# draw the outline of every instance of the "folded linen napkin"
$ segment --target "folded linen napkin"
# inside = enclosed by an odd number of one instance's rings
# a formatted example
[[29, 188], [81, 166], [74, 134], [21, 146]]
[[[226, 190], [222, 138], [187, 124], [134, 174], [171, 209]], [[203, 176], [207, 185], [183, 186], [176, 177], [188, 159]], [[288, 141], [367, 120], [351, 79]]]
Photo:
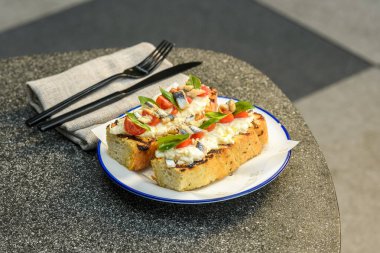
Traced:
[[[89, 61], [58, 74], [37, 80], [27, 82], [27, 92], [30, 105], [34, 107], [38, 112], [45, 110], [69, 97], [86, 88], [110, 76], [120, 72], [127, 68], [132, 67], [139, 63], [150, 53], [156, 48], [150, 43], [143, 42], [134, 46], [118, 51], [112, 54], [100, 57]], [[91, 131], [91, 129], [116, 117], [139, 103], [137, 97], [140, 95], [151, 97], [159, 92], [158, 87], [166, 87], [175, 82], [182, 83], [186, 81], [187, 76], [182, 73], [147, 87], [119, 101], [76, 119], [66, 123], [57, 128], [58, 131], [85, 150], [95, 149], [98, 139]], [[84, 98], [52, 117], [54, 117], [96, 100], [116, 91], [125, 89], [142, 80], [142, 79], [120, 79]], [[173, 65], [170, 62], [166, 60], [152, 73], [158, 72]]]

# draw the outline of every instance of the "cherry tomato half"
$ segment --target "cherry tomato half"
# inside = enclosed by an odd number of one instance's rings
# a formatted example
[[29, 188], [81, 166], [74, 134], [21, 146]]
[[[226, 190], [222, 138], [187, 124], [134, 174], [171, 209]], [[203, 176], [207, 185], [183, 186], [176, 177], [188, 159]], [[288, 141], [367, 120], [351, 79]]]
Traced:
[[124, 128], [126, 132], [132, 135], [139, 135], [143, 134], [146, 130], [143, 128], [139, 126], [134, 123], [133, 123], [127, 116], [124, 121]]
[[192, 134], [190, 138], [195, 139], [200, 139], [204, 137], [205, 133], [206, 132], [200, 132]]
[[205, 91], [206, 92], [197, 96], [201, 97], [204, 97], [209, 95], [211, 91], [209, 87], [205, 85], [203, 85], [202, 84], [201, 89]]
[[182, 142], [176, 146], [177, 150], [179, 148], [183, 148], [189, 146], [192, 142], [193, 141], [189, 138], [190, 139], [187, 139]]
[[230, 114], [226, 114], [228, 115], [226, 116], [219, 121], [221, 123], [229, 123], [233, 121], [234, 119], [234, 117], [232, 113], [228, 113]]
[[209, 132], [210, 132], [214, 130], [216, 126], [216, 123], [215, 123], [213, 124], [212, 124], [208, 127], [205, 129]]
[[249, 112], [244, 111], [240, 112], [233, 116], [236, 118], [247, 118], [249, 116], [248, 113]]
[[165, 110], [170, 108], [173, 107], [173, 104], [162, 95], [161, 95], [157, 97], [156, 102], [157, 104], [160, 108]]

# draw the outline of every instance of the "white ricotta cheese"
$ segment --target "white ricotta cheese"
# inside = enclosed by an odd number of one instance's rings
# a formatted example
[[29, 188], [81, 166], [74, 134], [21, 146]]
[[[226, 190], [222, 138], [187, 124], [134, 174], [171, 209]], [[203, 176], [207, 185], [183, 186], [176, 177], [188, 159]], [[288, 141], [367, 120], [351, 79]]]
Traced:
[[[250, 116], [246, 118], [239, 118], [235, 119], [231, 122], [226, 124], [218, 123], [213, 131], [207, 132], [203, 138], [199, 140], [207, 149], [206, 153], [214, 149], [218, 149], [220, 144], [233, 144], [235, 136], [241, 133], [245, 133], [249, 130], [247, 129], [252, 126], [253, 116]], [[193, 145], [188, 146], [183, 148], [176, 149], [176, 147], [166, 151], [159, 151], [157, 150], [155, 154], [157, 158], [163, 158], [173, 160], [179, 165], [186, 164], [190, 164], [196, 161], [204, 160], [205, 154]]]
[[176, 161], [177, 164], [190, 164], [196, 161], [199, 161], [203, 159], [205, 155], [204, 154], [204, 153], [193, 145], [190, 145], [185, 147], [176, 149], [177, 148], [173, 148], [166, 151], [161, 151], [157, 150], [155, 154], [157, 158], [163, 158], [172, 160]]

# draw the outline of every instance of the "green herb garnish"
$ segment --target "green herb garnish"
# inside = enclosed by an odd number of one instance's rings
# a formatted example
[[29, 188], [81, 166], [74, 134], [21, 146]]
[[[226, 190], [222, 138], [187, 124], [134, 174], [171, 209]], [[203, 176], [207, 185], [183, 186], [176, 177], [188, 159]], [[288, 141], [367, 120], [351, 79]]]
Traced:
[[190, 74], [189, 77], [188, 82], [187, 80], [186, 85], [191, 85], [196, 89], [200, 89], [201, 87], [201, 80], [197, 77], [193, 75]]
[[160, 90], [163, 96], [168, 100], [178, 109], [178, 106], [176, 102], [172, 93], [167, 91], [164, 89], [160, 88]]
[[210, 118], [217, 118], [221, 119], [225, 117], [226, 115], [227, 117], [227, 115], [220, 112], [206, 112], [206, 116]]
[[177, 135], [170, 135], [162, 137], [157, 138], [158, 148], [159, 151], [163, 151], [168, 150], [176, 146], [185, 140], [189, 138], [189, 134], [181, 134]]
[[235, 115], [241, 112], [246, 111], [253, 108], [253, 106], [250, 102], [246, 101], [239, 101], [235, 103], [236, 108], [233, 114]]
[[228, 115], [218, 112], [207, 112], [206, 115], [209, 119], [203, 122], [200, 127], [201, 129], [205, 129], [209, 127], [211, 125], [219, 121]]
[[151, 130], [149, 126], [146, 124], [139, 121], [136, 116], [132, 113], [127, 113], [127, 117], [135, 124], [146, 130], [150, 131]]
[[143, 105], [147, 102], [149, 101], [150, 102], [156, 105], [157, 105], [155, 101], [153, 99], [146, 97], [142, 96], [138, 96], [138, 100], [139, 99], [141, 105]]

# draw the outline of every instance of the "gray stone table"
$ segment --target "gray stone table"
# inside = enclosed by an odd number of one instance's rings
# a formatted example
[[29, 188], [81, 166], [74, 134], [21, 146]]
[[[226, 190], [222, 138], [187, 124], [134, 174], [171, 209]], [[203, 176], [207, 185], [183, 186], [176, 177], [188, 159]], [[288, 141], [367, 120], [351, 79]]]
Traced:
[[0, 192], [1, 199], [0, 214], [1, 235], [0, 240], [0, 252], [51, 252], [55, 251], [78, 252], [108, 252], [112, 251], [143, 252], [340, 252], [340, 224], [338, 207], [333, 183], [324, 158], [312, 134], [299, 113], [285, 95], [265, 75], [246, 63], [224, 54], [194, 49], [175, 49], [169, 59], [174, 63], [202, 59], [203, 65], [191, 71], [207, 83], [215, 85], [222, 94], [249, 100], [273, 113], [288, 129], [292, 138], [301, 142], [294, 150], [289, 165], [275, 181], [258, 191], [243, 197], [225, 202], [195, 206], [160, 203], [139, 197], [120, 189], [106, 176], [98, 162], [95, 151], [85, 152], [55, 131], [42, 133], [34, 128], [27, 128], [23, 122], [35, 113], [26, 101], [25, 82], [60, 72], [81, 62], [115, 51], [113, 49], [20, 57], [0, 60], [0, 155], [1, 159]]

